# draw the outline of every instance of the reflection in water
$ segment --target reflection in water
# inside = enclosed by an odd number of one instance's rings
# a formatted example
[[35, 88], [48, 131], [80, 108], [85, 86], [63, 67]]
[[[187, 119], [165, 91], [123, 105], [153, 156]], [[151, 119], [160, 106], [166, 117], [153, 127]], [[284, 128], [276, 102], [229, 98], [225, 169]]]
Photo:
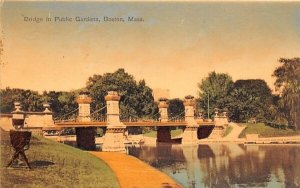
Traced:
[[146, 162], [155, 167], [160, 169], [175, 179], [185, 187], [230, 187], [234, 186], [241, 187], [300, 187], [300, 145], [246, 145], [248, 146], [233, 144], [218, 144], [191, 146], [184, 146], [159, 143], [155, 146], [149, 146], [143, 145], [136, 147], [128, 147], [128, 153]]

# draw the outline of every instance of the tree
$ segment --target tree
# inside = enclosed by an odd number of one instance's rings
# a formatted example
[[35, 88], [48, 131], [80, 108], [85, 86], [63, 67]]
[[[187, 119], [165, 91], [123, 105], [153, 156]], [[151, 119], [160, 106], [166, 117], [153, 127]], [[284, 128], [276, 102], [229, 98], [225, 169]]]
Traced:
[[201, 104], [196, 105], [206, 110], [207, 110], [208, 106], [208, 97], [209, 99], [209, 110], [211, 116], [213, 113], [213, 109], [217, 108], [222, 109], [226, 108], [229, 102], [228, 95], [229, 92], [233, 86], [233, 82], [231, 77], [227, 74], [221, 73], [217, 73], [213, 71], [204, 79], [202, 79], [201, 83], [198, 84], [199, 92], [199, 103]]
[[133, 76], [129, 74], [123, 69], [119, 69], [113, 73], [106, 73], [103, 75], [94, 75], [88, 79], [86, 88], [90, 93], [93, 100], [92, 105], [92, 109], [96, 110], [101, 108], [105, 106], [105, 102], [104, 98], [108, 91], [117, 91], [121, 97], [120, 101], [121, 117], [123, 119], [127, 119], [130, 117], [135, 117], [139, 118], [146, 117], [150, 117], [158, 112], [158, 109], [154, 102], [152, 94], [152, 89], [147, 86], [144, 80], [136, 81]]
[[294, 58], [290, 59], [282, 58], [278, 60], [282, 65], [276, 68], [273, 74], [274, 77], [276, 77], [276, 80], [274, 84], [281, 97], [279, 104], [282, 109], [282, 112], [286, 118], [290, 126], [292, 126], [296, 129], [300, 129], [300, 73], [300, 58]]
[[176, 118], [174, 117], [181, 119], [179, 118], [183, 118], [185, 114], [183, 112], [185, 111], [185, 107], [184, 106], [183, 101], [177, 98], [173, 99], [171, 99], [167, 102], [169, 103], [168, 112], [170, 118]]
[[[44, 101], [48, 102], [49, 103], [53, 113], [53, 117], [68, 118], [63, 116], [77, 109], [78, 105], [76, 101], [76, 97], [78, 96], [78, 91], [62, 92], [50, 91], [48, 92], [44, 91], [43, 94]], [[75, 114], [71, 114], [69, 115], [73, 115]]]
[[20, 89], [16, 88], [10, 89], [9, 87], [5, 89], [0, 91], [1, 104], [0, 109], [1, 113], [10, 113], [15, 110], [14, 109], [14, 102], [20, 102], [22, 106], [22, 110], [27, 111], [39, 111], [43, 110], [43, 106], [42, 105], [43, 101], [41, 95], [39, 95], [36, 91]]
[[273, 103], [273, 97], [270, 89], [264, 80], [258, 79], [251, 79], [247, 80], [238, 80], [234, 83], [233, 87], [229, 93], [229, 101], [228, 106], [230, 119], [241, 122], [242, 121], [246, 121], [254, 117], [262, 121], [267, 121], [270, 117], [269, 113], [269, 109]]

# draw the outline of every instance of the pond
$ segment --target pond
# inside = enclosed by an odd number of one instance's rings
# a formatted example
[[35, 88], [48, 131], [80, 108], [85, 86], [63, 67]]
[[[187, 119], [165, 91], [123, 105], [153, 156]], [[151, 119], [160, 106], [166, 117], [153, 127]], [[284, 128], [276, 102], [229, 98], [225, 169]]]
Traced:
[[168, 144], [158, 143], [155, 145], [147, 145], [127, 146], [127, 150], [128, 154], [134, 156], [169, 175], [183, 186], [188, 188], [199, 187], [263, 187], [300, 187], [300, 145], [249, 145], [227, 144], [214, 144], [206, 145], [184, 146], [177, 144]]

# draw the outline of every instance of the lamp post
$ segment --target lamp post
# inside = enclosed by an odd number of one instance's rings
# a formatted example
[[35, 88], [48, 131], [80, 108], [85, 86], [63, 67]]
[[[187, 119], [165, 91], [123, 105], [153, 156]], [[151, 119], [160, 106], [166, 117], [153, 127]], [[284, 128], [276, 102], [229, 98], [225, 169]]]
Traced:
[[209, 113], [210, 102], [209, 104], [210, 100], [209, 102], [210, 98], [209, 93], [208, 94], [208, 108], [207, 106], [208, 119], [210, 119], [210, 113], [209, 115], [210, 111]]

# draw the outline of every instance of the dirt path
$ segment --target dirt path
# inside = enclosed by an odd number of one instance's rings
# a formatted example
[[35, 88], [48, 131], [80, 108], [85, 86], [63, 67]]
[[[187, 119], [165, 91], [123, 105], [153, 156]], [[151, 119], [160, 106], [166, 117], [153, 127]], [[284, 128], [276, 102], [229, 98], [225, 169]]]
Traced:
[[131, 156], [122, 153], [104, 152], [90, 152], [94, 155], [100, 158], [106, 162], [112, 169], [116, 175], [120, 184], [121, 188], [154, 188], [152, 187], [160, 188], [158, 187], [167, 188], [177, 188], [182, 187], [167, 175], [154, 168], [139, 160]]

